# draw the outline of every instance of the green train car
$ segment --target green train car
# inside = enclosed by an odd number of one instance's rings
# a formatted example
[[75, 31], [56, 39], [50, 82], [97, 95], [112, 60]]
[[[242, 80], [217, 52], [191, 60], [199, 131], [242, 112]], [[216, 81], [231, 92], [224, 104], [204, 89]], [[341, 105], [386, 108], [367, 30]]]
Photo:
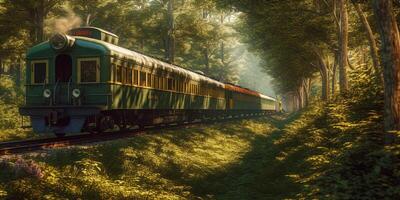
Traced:
[[61, 135], [68, 133], [87, 131], [103, 131], [118, 126], [122, 129], [137, 125], [141, 126], [176, 122], [180, 122], [219, 117], [231, 117], [236, 115], [257, 114], [265, 114], [276, 110], [276, 100], [251, 90], [228, 84], [223, 83], [203, 75], [121, 47], [117, 45], [119, 38], [114, 34], [95, 27], [81, 27], [70, 31], [66, 34], [56, 34], [50, 40], [37, 45], [29, 49], [27, 53], [26, 105], [20, 108], [20, 114], [31, 118], [33, 130], [38, 133], [51, 132]]

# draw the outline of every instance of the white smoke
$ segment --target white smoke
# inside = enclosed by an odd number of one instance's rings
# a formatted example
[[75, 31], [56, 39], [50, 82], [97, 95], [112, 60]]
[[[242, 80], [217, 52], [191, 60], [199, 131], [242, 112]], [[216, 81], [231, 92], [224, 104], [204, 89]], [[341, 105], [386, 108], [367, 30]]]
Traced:
[[67, 16], [60, 18], [56, 18], [52, 20], [49, 21], [49, 27], [51, 27], [51, 29], [50, 31], [54, 33], [58, 32], [65, 33], [69, 30], [73, 28], [79, 27], [82, 23], [82, 19], [73, 12], [74, 11], [68, 10], [67, 15]]

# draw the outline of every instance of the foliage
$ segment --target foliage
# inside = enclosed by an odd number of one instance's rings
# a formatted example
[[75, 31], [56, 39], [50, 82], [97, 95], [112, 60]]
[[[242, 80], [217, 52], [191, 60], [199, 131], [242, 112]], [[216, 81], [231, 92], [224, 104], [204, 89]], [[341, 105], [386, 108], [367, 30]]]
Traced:
[[[186, 129], [165, 131], [161, 134], [157, 131], [145, 135], [141, 135], [131, 139], [127, 139], [85, 147], [76, 147], [68, 149], [52, 150], [44, 154], [26, 155], [22, 158], [8, 158], [2, 163], [10, 163], [6, 166], [13, 166], [16, 160], [31, 160], [35, 163], [39, 163], [42, 176], [17, 176], [13, 173], [8, 173], [12, 168], [1, 165], [1, 171], [6, 172], [7, 176], [0, 176], [0, 184], [9, 198], [26, 198], [35, 199], [41, 197], [49, 198], [90, 199], [130, 198], [149, 199], [177, 199], [208, 198], [228, 198], [240, 191], [240, 188], [255, 192], [252, 181], [265, 182], [258, 176], [264, 173], [264, 167], [270, 164], [266, 161], [262, 163], [263, 157], [270, 149], [266, 148], [272, 139], [277, 137], [271, 124], [265, 118], [255, 120], [241, 120], [205, 127], [190, 127]], [[262, 191], [254, 194], [244, 193], [239, 196], [245, 198], [255, 195], [261, 196], [266, 194]], [[249, 169], [257, 173], [249, 175]], [[22, 161], [27, 164], [31, 161]], [[287, 189], [282, 187], [281, 191]]]
[[[361, 68], [351, 76], [357, 78], [352, 80], [353, 88], [357, 88], [345, 98], [337, 99], [333, 102], [325, 104], [318, 104], [305, 111], [299, 119], [286, 127], [286, 133], [277, 143], [286, 146], [282, 151], [281, 159], [286, 159], [294, 154], [300, 154], [303, 161], [301, 165], [303, 169], [307, 169], [291, 175], [293, 180], [303, 185], [303, 191], [296, 196], [300, 198], [359, 199], [371, 199], [394, 198], [400, 195], [400, 189], [398, 185], [399, 175], [399, 137], [398, 133], [388, 134], [383, 132], [382, 113], [382, 89], [376, 84], [368, 70]], [[397, 142], [386, 143], [385, 141], [388, 137]]]
[[[175, 27], [174, 29], [176, 64], [195, 70], [201, 70], [208, 75], [226, 81], [236, 81], [235, 76], [235, 68], [237, 55], [234, 52], [235, 47], [238, 43], [234, 37], [235, 33], [231, 28], [232, 24], [228, 20], [231, 16], [230, 12], [225, 12], [216, 9], [213, 1], [199, 1], [192, 0], [188, 1], [175, 1], [174, 12]], [[127, 1], [119, 1], [97, 0], [91, 1], [71, 0], [70, 7], [83, 19], [90, 25], [97, 26], [113, 32], [120, 36], [121, 40], [120, 44], [125, 47], [138, 50], [161, 59], [166, 59], [167, 43], [169, 30], [168, 23], [168, 1], [159, 0], [155, 1], [146, 0], [137, 2]], [[224, 48], [220, 47], [224, 43]]]
[[15, 86], [15, 84], [11, 77], [7, 76], [0, 76], [0, 111], [1, 109], [0, 116], [0, 141], [10, 140], [15, 139], [20, 139], [28, 137], [33, 137], [33, 133], [30, 131], [26, 131], [19, 128], [21, 120], [21, 118], [18, 113], [18, 106], [22, 104], [24, 100], [23, 94], [23, 90], [20, 88]]
[[264, 60], [264, 66], [266, 70], [274, 79], [274, 83], [277, 90], [282, 94], [296, 90], [306, 78], [311, 78], [319, 70], [315, 65], [317, 59], [316, 52], [323, 52], [328, 50], [334, 48], [334, 29], [332, 21], [332, 16], [329, 12], [329, 8], [322, 6], [318, 8], [314, 1], [307, 0], [295, 1], [286, 0], [282, 1], [241, 1], [219, 0], [218, 2], [224, 7], [232, 7], [242, 12], [240, 16], [240, 23], [236, 28], [241, 35], [244, 42], [250, 45], [253, 51], [259, 54]]

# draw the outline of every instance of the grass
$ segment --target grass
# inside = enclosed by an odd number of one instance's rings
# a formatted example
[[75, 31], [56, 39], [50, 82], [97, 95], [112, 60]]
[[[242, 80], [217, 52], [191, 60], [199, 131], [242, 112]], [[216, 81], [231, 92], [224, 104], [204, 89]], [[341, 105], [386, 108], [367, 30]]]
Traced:
[[[9, 175], [0, 176], [2, 193], [14, 198], [39, 198], [43, 196], [50, 198], [94, 198], [98, 199], [121, 198], [145, 198], [180, 199], [184, 198], [219, 199], [249, 199], [255, 197], [271, 197], [277, 194], [285, 196], [289, 195], [287, 184], [293, 184], [293, 191], [297, 191], [298, 186], [285, 177], [285, 170], [277, 174], [272, 164], [278, 151], [273, 146], [273, 142], [281, 133], [269, 119], [258, 119], [256, 120], [244, 120], [212, 125], [205, 127], [195, 127], [177, 130], [171, 130], [143, 135], [130, 139], [121, 140], [89, 146], [75, 147], [68, 149], [52, 150], [46, 153], [29, 155], [18, 157], [3, 158], [2, 171]], [[41, 171], [39, 175], [26, 174], [22, 175], [17, 173], [20, 169], [14, 164], [19, 162], [27, 163], [26, 169], [39, 164]], [[287, 179], [285, 184], [275, 185], [282, 178]], [[271, 182], [265, 182], [265, 176], [273, 177]]]

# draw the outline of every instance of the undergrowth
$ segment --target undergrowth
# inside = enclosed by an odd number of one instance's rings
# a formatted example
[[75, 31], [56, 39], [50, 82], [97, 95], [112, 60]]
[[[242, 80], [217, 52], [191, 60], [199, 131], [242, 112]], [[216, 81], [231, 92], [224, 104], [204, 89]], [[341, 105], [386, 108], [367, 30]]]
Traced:
[[[0, 165], [1, 170], [0, 179], [0, 193], [9, 198], [48, 199], [66, 198], [71, 199], [187, 199], [198, 198], [202, 199], [223, 198], [235, 194], [240, 195], [244, 198], [249, 198], [253, 195], [262, 196], [264, 192], [259, 193], [250, 192], [254, 185], [253, 181], [264, 182], [260, 177], [264, 171], [262, 166], [271, 163], [260, 163], [266, 153], [264, 148], [268, 148], [268, 141], [277, 136], [275, 129], [265, 118], [255, 120], [240, 120], [203, 127], [192, 127], [179, 130], [174, 130], [159, 132], [153, 132], [130, 139], [60, 150], [51, 150], [45, 153], [25, 155], [21, 157], [15, 156], [4, 157]], [[249, 193], [238, 193], [242, 189]], [[281, 187], [281, 192], [287, 189]]]
[[[0, 142], [3, 141], [14, 140], [35, 137], [31, 130], [25, 130], [21, 128], [21, 117], [18, 112], [18, 107], [22, 105], [24, 102], [23, 89], [16, 87], [12, 77], [4, 75], [0, 75]], [[28, 125], [27, 123], [24, 125]]]
[[[312, 106], [302, 113], [299, 119], [285, 127], [285, 133], [276, 143], [283, 146], [281, 160], [289, 159], [294, 154], [300, 154], [302, 162], [297, 166], [292, 167], [307, 169], [291, 175], [294, 181], [301, 184], [303, 188], [296, 198], [308, 199], [312, 198], [325, 199], [395, 199], [400, 197], [400, 152], [399, 133], [384, 133], [383, 128], [383, 96], [382, 89], [368, 69], [361, 69], [352, 74], [352, 91], [341, 97], [335, 99], [329, 103], [322, 103]], [[389, 142], [385, 139], [389, 136], [394, 139]]]
[[[382, 91], [368, 69], [360, 69], [352, 75], [352, 91], [327, 103], [315, 103], [302, 111], [288, 116], [277, 115], [266, 118], [247, 120], [239, 120], [200, 127], [190, 127], [178, 130], [156, 131], [130, 139], [119, 140], [100, 144], [52, 150], [19, 156], [11, 156], [0, 158], [0, 197], [11, 199], [186, 199], [397, 199], [400, 195], [400, 134], [383, 132], [382, 106]], [[389, 134], [395, 139], [389, 141], [385, 140]]]

